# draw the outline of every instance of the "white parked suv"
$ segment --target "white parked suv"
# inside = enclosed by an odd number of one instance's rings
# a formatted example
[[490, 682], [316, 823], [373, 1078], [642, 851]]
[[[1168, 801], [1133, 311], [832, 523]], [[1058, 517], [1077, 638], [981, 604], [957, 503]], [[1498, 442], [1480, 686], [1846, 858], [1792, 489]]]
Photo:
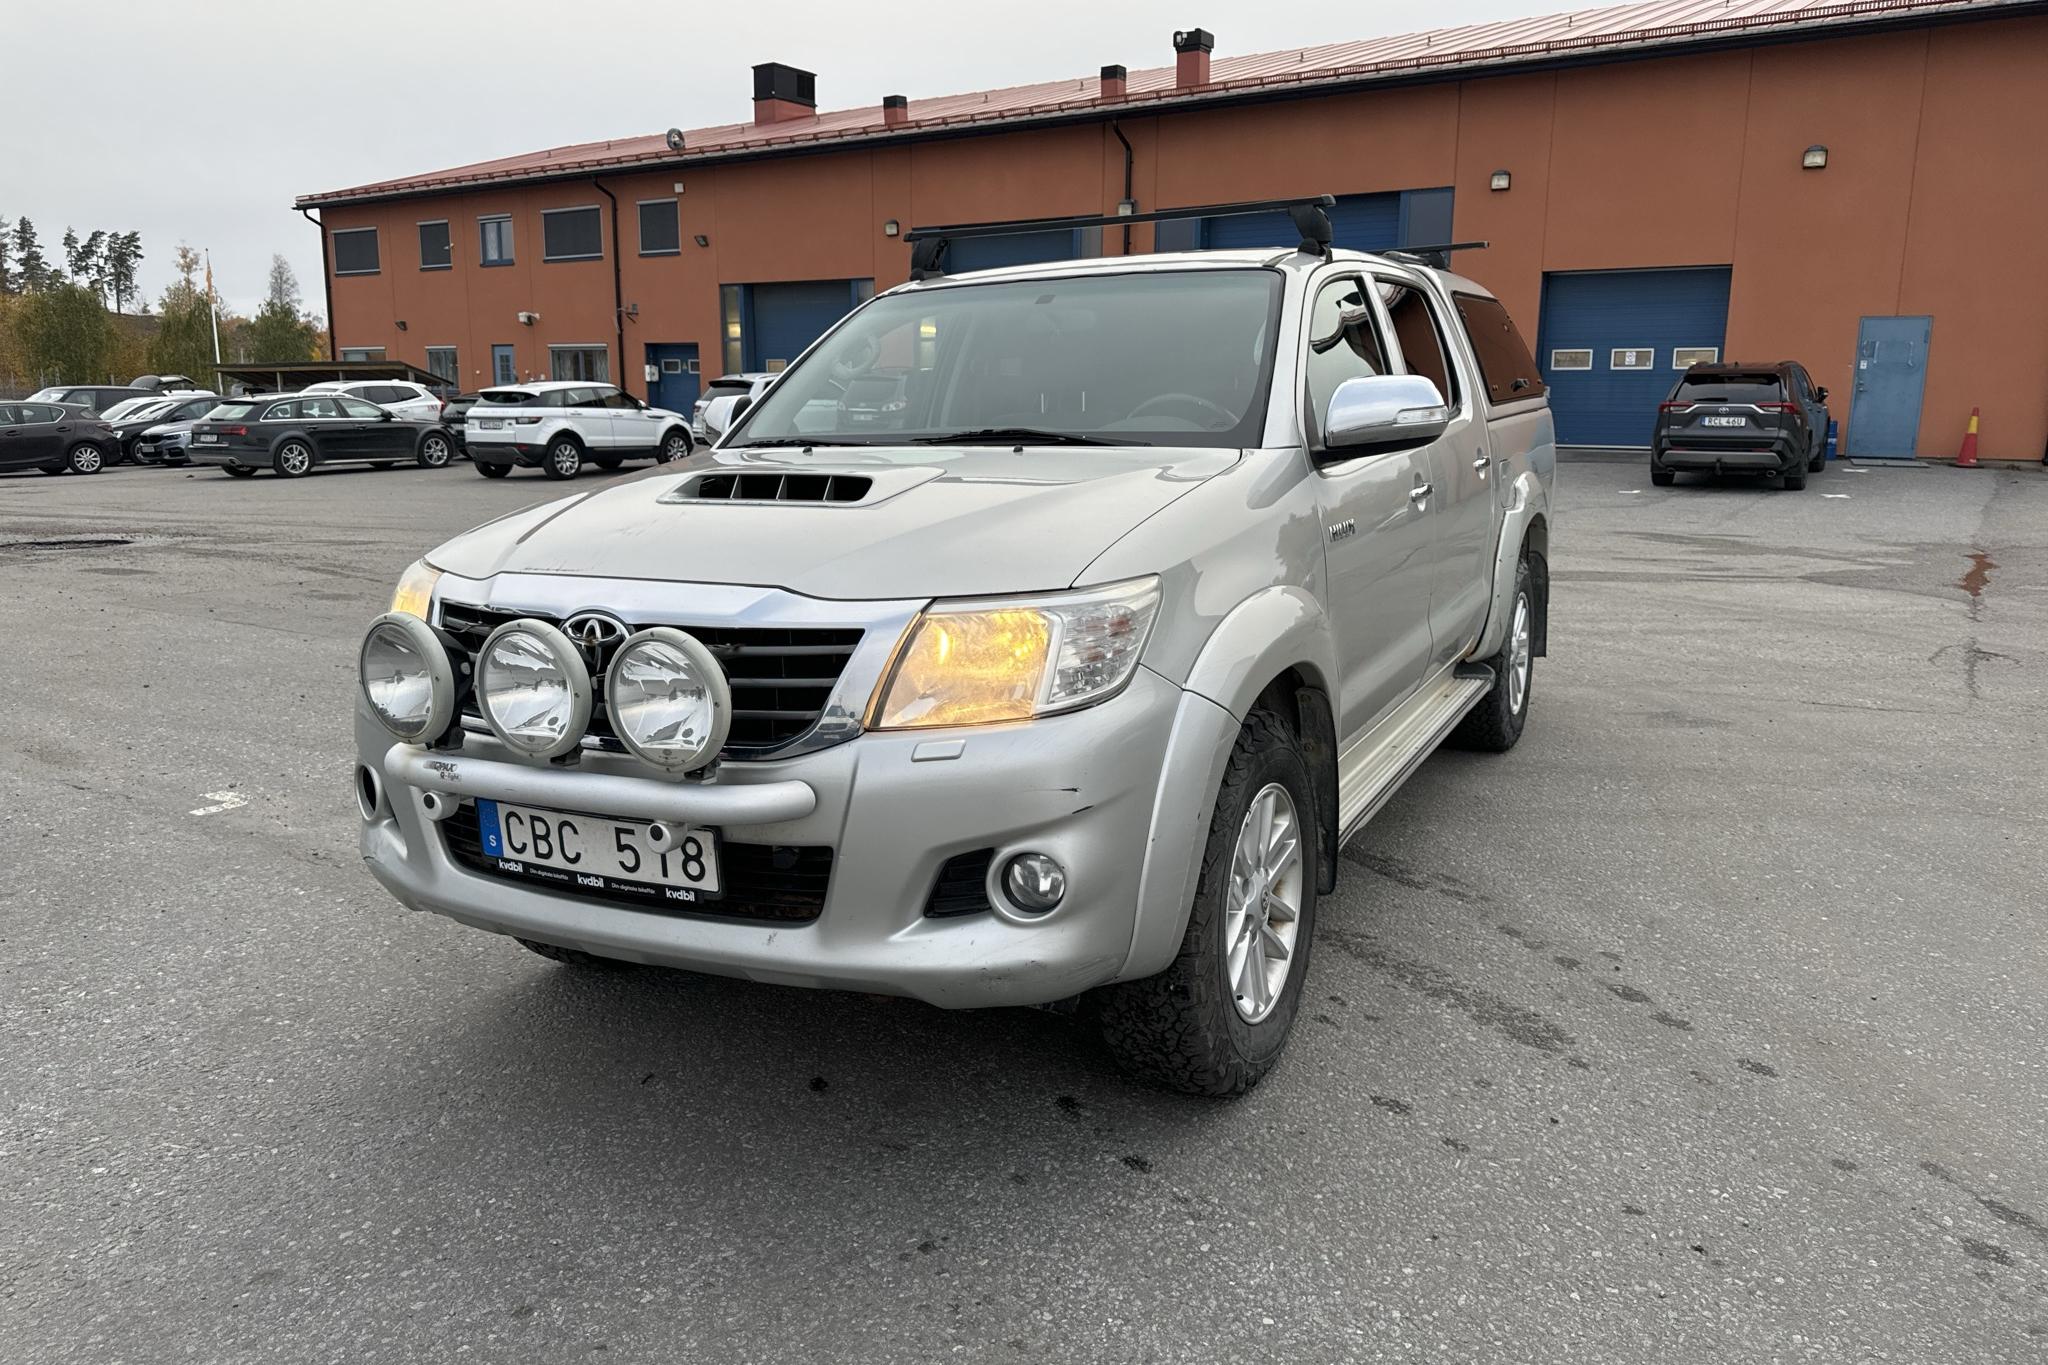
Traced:
[[393, 380], [365, 380], [361, 381], [325, 381], [307, 385], [302, 392], [345, 394], [377, 405], [400, 417], [415, 421], [440, 422], [445, 404], [442, 399], [420, 384]]
[[652, 407], [610, 385], [576, 381], [555, 381], [502, 386], [483, 390], [464, 420], [468, 453], [479, 475], [504, 478], [516, 466], [538, 467], [551, 479], [573, 479], [587, 460], [609, 471], [629, 458], [651, 458], [661, 464], [690, 455], [693, 443], [686, 417], [676, 412]]
[[732, 410], [738, 401], [743, 399], [749, 403], [758, 399], [777, 376], [772, 372], [746, 372], [725, 375], [711, 381], [696, 401], [691, 416], [692, 433], [699, 443], [710, 443], [717, 439], [732, 419]]

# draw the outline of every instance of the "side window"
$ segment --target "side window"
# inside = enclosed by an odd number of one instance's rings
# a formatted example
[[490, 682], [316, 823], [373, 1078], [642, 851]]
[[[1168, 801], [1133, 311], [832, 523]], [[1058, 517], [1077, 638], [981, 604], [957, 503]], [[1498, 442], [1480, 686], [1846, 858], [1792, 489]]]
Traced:
[[335, 398], [327, 396], [300, 399], [298, 404], [299, 414], [303, 419], [331, 419], [340, 415]]
[[68, 415], [62, 408], [45, 404], [24, 404], [19, 407], [20, 419], [23, 423], [33, 424], [50, 423], [61, 421]]
[[289, 402], [273, 404], [264, 411], [260, 420], [264, 421], [291, 420], [297, 415], [297, 404]]
[[635, 411], [639, 410], [640, 404], [630, 396], [617, 389], [604, 394], [602, 400], [605, 407], [618, 410]]
[[1497, 404], [1541, 396], [1547, 388], [1525, 343], [1509, 314], [1497, 300], [1461, 293], [1454, 296], [1459, 315], [1476, 357], [1489, 399]]
[[1385, 305], [1409, 373], [1430, 379], [1452, 407], [1457, 408], [1461, 398], [1455, 368], [1448, 358], [1436, 310], [1419, 290], [1397, 282], [1383, 283]]
[[374, 404], [354, 397], [339, 395], [333, 400], [343, 416], [359, 419], [369, 419], [378, 417], [382, 410]]
[[1311, 309], [1305, 370], [1310, 428], [1318, 432], [1333, 394], [1345, 380], [1386, 373], [1385, 353], [1360, 279], [1355, 277], [1332, 281], [1322, 286]]

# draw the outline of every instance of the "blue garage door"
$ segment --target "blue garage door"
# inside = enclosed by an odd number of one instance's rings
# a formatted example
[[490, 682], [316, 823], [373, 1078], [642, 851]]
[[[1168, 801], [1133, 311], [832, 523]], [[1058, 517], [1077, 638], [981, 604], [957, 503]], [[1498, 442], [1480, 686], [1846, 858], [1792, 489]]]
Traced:
[[1083, 230], [1056, 229], [1047, 231], [1006, 236], [953, 239], [948, 246], [948, 273], [961, 273], [1027, 264], [1074, 259], [1086, 254], [1083, 248]]
[[746, 287], [745, 366], [749, 371], [778, 370], [794, 360], [800, 353], [854, 307], [861, 297], [863, 281], [835, 280], [752, 284]]
[[[1374, 252], [1400, 244], [1402, 194], [1398, 193], [1340, 196], [1330, 212], [1334, 247]], [[1302, 239], [1285, 211], [1211, 218], [1201, 221], [1200, 245], [1207, 249], [1252, 248], [1286, 250]]]
[[1539, 323], [1538, 360], [1547, 384], [1559, 444], [1647, 448], [1659, 403], [1667, 396], [1682, 369], [1694, 361], [1722, 359], [1730, 285], [1728, 267], [1546, 274]]

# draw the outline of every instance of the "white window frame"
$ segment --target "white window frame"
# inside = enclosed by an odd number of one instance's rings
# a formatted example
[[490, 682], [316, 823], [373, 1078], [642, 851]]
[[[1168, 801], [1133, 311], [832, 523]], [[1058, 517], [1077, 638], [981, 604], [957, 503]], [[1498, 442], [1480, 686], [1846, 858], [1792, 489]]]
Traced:
[[[604, 259], [604, 226], [602, 205], [594, 204], [573, 205], [541, 210], [542, 254], [542, 263], [564, 263]], [[547, 238], [547, 219], [557, 214], [591, 212], [597, 213], [598, 234], [598, 250], [595, 254], [548, 255]]]
[[[673, 196], [636, 201], [636, 230], [639, 235], [639, 255], [645, 257], [680, 256], [683, 237], [680, 221], [680, 205]], [[645, 245], [644, 226], [639, 211], [648, 205], [665, 204], [673, 207], [676, 215], [677, 245], [672, 249], [648, 250]]]
[[[513, 226], [513, 216], [508, 213], [479, 215], [477, 221], [479, 232], [479, 263], [481, 267], [493, 268], [510, 266], [516, 263], [516, 236]], [[492, 259], [487, 253], [484, 230], [486, 224], [503, 222], [506, 226], [505, 239], [506, 255], [498, 259]]]
[[[450, 366], [456, 373], [448, 376], [440, 376], [447, 384], [460, 387], [460, 358], [459, 347], [452, 345], [425, 347], [426, 368], [432, 372], [432, 354], [437, 351], [447, 351], [454, 363]], [[412, 385], [424, 395], [425, 391], [420, 385]]]
[[[1647, 346], [1610, 348], [1609, 371], [1636, 372], [1656, 369], [1656, 348]], [[1623, 364], [1616, 358], [1632, 352], [1647, 357], [1643, 363], [1634, 365]]]
[[[1549, 353], [1550, 359], [1549, 368], [1554, 372], [1571, 372], [1592, 371], [1594, 352], [1591, 348], [1556, 348]], [[1584, 364], [1568, 364], [1560, 361], [1559, 356], [1584, 356]]]
[[[378, 227], [330, 228], [329, 237], [335, 265], [334, 273], [337, 277], [373, 275], [381, 273], [381, 244]], [[377, 267], [366, 270], [343, 270], [339, 268], [339, 250], [335, 243], [344, 236], [362, 235], [368, 233], [376, 244]]]
[[[1720, 347], [1674, 347], [1672, 353], [1671, 369], [1678, 371], [1686, 370], [1695, 364], [1717, 364], [1720, 360]], [[1680, 355], [1697, 355], [1704, 352], [1704, 358], [1697, 358], [1680, 362]]]
[[[601, 343], [572, 343], [552, 343], [548, 347], [550, 382], [572, 383], [586, 385], [610, 385], [614, 382], [609, 377], [609, 347]], [[565, 351], [598, 352], [604, 359], [603, 367], [605, 374], [601, 377], [577, 377], [561, 378], [556, 375], [556, 354]]]

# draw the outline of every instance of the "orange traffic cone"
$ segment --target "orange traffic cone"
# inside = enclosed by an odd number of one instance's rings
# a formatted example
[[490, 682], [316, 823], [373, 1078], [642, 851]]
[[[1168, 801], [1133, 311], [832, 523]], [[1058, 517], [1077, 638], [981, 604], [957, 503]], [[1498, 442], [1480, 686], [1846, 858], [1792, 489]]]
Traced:
[[1966, 431], [1955, 463], [1958, 468], [1978, 468], [1978, 441], [1980, 408], [1973, 407]]

